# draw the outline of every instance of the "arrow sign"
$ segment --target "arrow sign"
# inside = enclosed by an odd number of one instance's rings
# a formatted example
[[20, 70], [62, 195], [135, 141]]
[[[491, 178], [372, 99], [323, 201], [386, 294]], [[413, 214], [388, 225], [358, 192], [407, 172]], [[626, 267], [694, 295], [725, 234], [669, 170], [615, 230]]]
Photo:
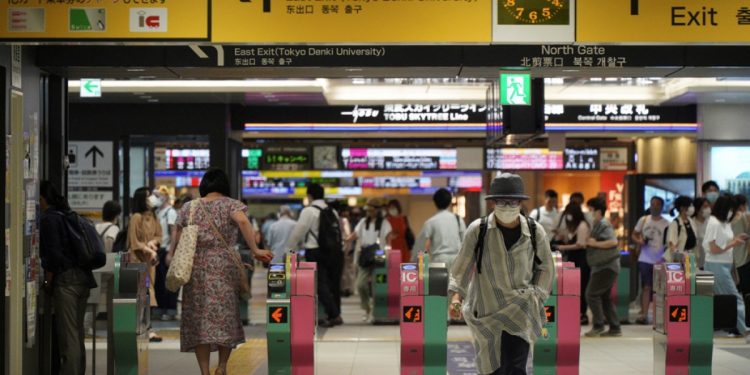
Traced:
[[101, 79], [80, 79], [80, 97], [101, 97], [102, 93], [101, 88]]
[[94, 145], [84, 154], [87, 159], [90, 155], [92, 158], [92, 163], [94, 168], [98, 167], [97, 166], [97, 156], [101, 157], [105, 157], [103, 153], [98, 147]]
[[280, 324], [286, 323], [287, 321], [287, 308], [285, 307], [270, 307], [269, 310], [270, 310], [270, 314], [269, 314], [272, 320], [271, 323]]

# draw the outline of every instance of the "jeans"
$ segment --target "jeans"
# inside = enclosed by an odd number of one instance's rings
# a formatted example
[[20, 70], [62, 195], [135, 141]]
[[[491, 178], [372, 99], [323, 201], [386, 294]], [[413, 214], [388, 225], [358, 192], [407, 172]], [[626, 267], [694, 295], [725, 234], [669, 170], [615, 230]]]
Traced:
[[611, 290], [617, 278], [618, 273], [610, 269], [604, 269], [592, 274], [587, 287], [585, 297], [592, 312], [593, 320], [593, 326], [596, 328], [603, 328], [605, 323], [609, 324], [611, 330], [619, 330], [620, 326], [619, 319], [611, 299]]
[[328, 256], [323, 254], [320, 249], [306, 249], [305, 255], [306, 261], [317, 263], [317, 290], [320, 303], [322, 304], [328, 319], [334, 319], [340, 317], [341, 311], [341, 279], [343, 263], [343, 253]]
[[86, 352], [84, 344], [85, 335], [84, 330], [84, 317], [86, 310], [86, 305], [90, 292], [89, 278], [84, 271], [77, 269], [70, 269], [55, 276], [53, 284], [53, 305], [55, 312], [55, 320], [60, 357], [60, 375], [84, 375], [86, 366]]
[[526, 367], [530, 349], [530, 344], [524, 340], [516, 336], [514, 336], [503, 331], [501, 341], [501, 367], [493, 372], [492, 375], [527, 375]]
[[745, 323], [745, 308], [744, 301], [737, 289], [731, 274], [731, 270], [732, 264], [728, 263], [720, 263], [706, 262], [704, 266], [705, 270], [714, 273], [714, 294], [735, 295], [737, 299], [737, 328], [740, 333], [746, 333], [748, 329]]

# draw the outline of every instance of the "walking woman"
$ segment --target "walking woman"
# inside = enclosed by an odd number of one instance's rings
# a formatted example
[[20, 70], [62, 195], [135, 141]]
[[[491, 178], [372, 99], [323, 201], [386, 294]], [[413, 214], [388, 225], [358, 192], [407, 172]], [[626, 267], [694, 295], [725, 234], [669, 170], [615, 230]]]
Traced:
[[[401, 252], [402, 263], [409, 263], [411, 259], [411, 247], [407, 238], [410, 234], [412, 242], [414, 240], [413, 233], [409, 234], [410, 229], [407, 217], [403, 214], [402, 207], [399, 201], [395, 199], [388, 201], [388, 206], [386, 219], [387, 219], [392, 228], [393, 239], [391, 241], [392, 248], [402, 251]], [[413, 247], [413, 242], [411, 244]]]
[[[130, 257], [130, 262], [136, 262], [145, 263], [148, 268], [148, 281], [150, 300], [150, 305], [153, 309], [157, 306], [154, 289], [155, 273], [155, 267], [158, 262], [157, 254], [162, 236], [162, 229], [160, 224], [154, 213], [154, 209], [149, 198], [151, 195], [150, 189], [146, 187], [142, 187], [135, 190], [132, 200], [132, 213], [128, 227], [128, 250]], [[161, 342], [163, 339], [154, 332], [150, 330], [149, 337], [150, 342]]]
[[[554, 250], [562, 252], [567, 260], [575, 263], [576, 267], [580, 268], [581, 281], [580, 290], [582, 296], [585, 296], [586, 289], [590, 278], [591, 271], [586, 259], [586, 249], [591, 230], [580, 205], [576, 203], [569, 203], [566, 208], [562, 216], [564, 223], [556, 240], [562, 241], [563, 245], [557, 245]], [[580, 321], [581, 325], [588, 325], [589, 321], [587, 313], [588, 305], [585, 298], [580, 298]]]
[[705, 255], [707, 251], [703, 249], [703, 241], [705, 234], [708, 221], [711, 216], [711, 206], [708, 200], [701, 197], [699, 197], [694, 200], [693, 205], [695, 212], [693, 215], [694, 224], [697, 240], [697, 245], [695, 250], [696, 254], [696, 262], [699, 269], [704, 269], [705, 259]]
[[667, 232], [667, 247], [663, 258], [668, 262], [676, 262], [675, 254], [682, 253], [693, 253], [698, 245], [695, 229], [695, 225], [692, 217], [694, 213], [694, 208], [692, 199], [685, 196], [680, 196], [675, 200], [672, 215], [677, 212], [678, 216], [669, 226]]
[[214, 375], [225, 375], [227, 363], [232, 350], [239, 344], [246, 341], [240, 318], [240, 286], [245, 275], [241, 273], [239, 255], [233, 246], [237, 241], [237, 237], [240, 232], [255, 258], [264, 262], [270, 262], [273, 256], [270, 251], [258, 249], [255, 240], [255, 231], [246, 214], [247, 207], [239, 201], [229, 198], [230, 192], [228, 176], [222, 170], [213, 168], [205, 173], [199, 186], [200, 198], [184, 205], [179, 214], [177, 222], [178, 238], [183, 228], [189, 225], [191, 206], [198, 205], [194, 211], [193, 223], [198, 226], [198, 237], [190, 281], [183, 287], [181, 331], [181, 352], [195, 352], [202, 375], [209, 375], [210, 352], [219, 351], [219, 364]]

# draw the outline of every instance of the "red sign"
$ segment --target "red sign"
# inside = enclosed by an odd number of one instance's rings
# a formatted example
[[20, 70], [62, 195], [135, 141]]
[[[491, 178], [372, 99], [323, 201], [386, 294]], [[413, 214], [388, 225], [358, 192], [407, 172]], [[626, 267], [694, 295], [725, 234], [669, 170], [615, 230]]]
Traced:
[[672, 305], [674, 306], [670, 306], [669, 313], [669, 321], [677, 323], [686, 323], [689, 321], [688, 310], [688, 306], [676, 305]]
[[544, 306], [546, 318], [548, 323], [554, 323], [556, 318], [555, 313], [555, 306]]
[[422, 321], [422, 306], [403, 306], [403, 321], [409, 323], [418, 323]]

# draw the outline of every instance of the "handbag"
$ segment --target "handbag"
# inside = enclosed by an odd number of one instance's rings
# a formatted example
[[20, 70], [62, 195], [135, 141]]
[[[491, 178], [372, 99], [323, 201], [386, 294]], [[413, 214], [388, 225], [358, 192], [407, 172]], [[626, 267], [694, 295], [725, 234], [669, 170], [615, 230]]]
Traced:
[[194, 214], [198, 202], [194, 202], [190, 208], [190, 213], [188, 225], [182, 229], [177, 247], [166, 276], [166, 287], [171, 291], [176, 293], [179, 289], [190, 281], [196, 249], [198, 236], [198, 227], [194, 222]]
[[[241, 259], [239, 252], [229, 246], [223, 235], [216, 227], [213, 219], [209, 217], [207, 218], [215, 234], [222, 242], [224, 246], [223, 247], [237, 267], [239, 282], [239, 295], [244, 300], [249, 300], [251, 296], [251, 288], [249, 284], [245, 267]], [[209, 216], [204, 207], [201, 202], [201, 209]]]
[[369, 269], [374, 268], [377, 264], [376, 259], [376, 254], [379, 249], [380, 251], [380, 235], [382, 227], [378, 231], [378, 235], [377, 242], [366, 246], [362, 246], [358, 259], [358, 265], [365, 269]]

